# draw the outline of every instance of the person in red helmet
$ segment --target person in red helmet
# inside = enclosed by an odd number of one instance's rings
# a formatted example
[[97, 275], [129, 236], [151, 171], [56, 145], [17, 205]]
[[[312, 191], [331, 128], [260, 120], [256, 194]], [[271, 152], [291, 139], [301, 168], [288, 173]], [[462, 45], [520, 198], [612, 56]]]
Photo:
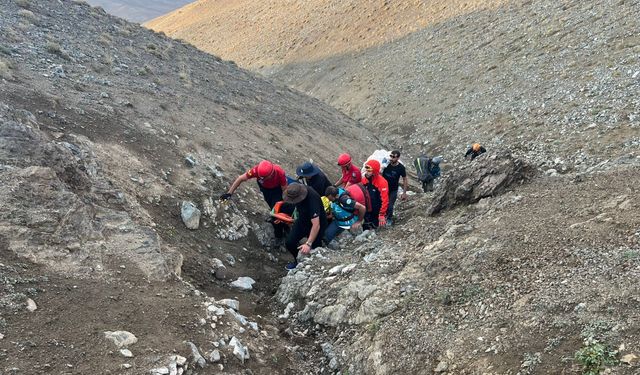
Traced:
[[[263, 160], [248, 171], [238, 176], [234, 181], [228, 191], [220, 196], [220, 200], [224, 201], [229, 199], [240, 185], [246, 181], [255, 178], [264, 198], [270, 209], [273, 209], [276, 203], [283, 200], [282, 192], [286, 189], [288, 184], [285, 172], [280, 166], [269, 161]], [[277, 245], [281, 244], [284, 237], [285, 224], [279, 223], [272, 223], [274, 227], [274, 233]]]
[[337, 187], [344, 185], [344, 188], [346, 188], [350, 185], [360, 183], [362, 178], [360, 170], [353, 164], [350, 154], [344, 153], [338, 156], [338, 164], [341, 168], [342, 176], [334, 185]]
[[365, 164], [365, 173], [362, 179], [362, 183], [367, 189], [371, 203], [371, 209], [365, 214], [365, 223], [363, 227], [366, 229], [373, 229], [386, 226], [386, 216], [389, 202], [388, 191], [388, 183], [386, 179], [380, 175], [380, 163], [376, 160], [368, 160]]

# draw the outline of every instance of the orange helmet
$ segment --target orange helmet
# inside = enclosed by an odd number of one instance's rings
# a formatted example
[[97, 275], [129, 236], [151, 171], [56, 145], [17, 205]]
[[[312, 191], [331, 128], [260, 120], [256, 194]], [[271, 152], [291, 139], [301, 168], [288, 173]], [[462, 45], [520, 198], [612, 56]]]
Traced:
[[351, 157], [348, 153], [344, 153], [338, 156], [338, 165], [340, 166], [344, 166], [348, 165], [351, 161]]
[[472, 145], [472, 149], [475, 153], [476, 152], [480, 151], [481, 145], [479, 143], [475, 143]]
[[260, 178], [264, 178], [268, 177], [273, 173], [274, 169], [274, 165], [270, 161], [264, 160], [258, 164], [257, 169], [257, 176]]

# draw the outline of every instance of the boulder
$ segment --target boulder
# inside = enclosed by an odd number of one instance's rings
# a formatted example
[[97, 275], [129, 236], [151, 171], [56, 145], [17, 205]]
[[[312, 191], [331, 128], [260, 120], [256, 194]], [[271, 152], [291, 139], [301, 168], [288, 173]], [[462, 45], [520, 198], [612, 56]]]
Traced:
[[461, 204], [472, 204], [483, 198], [498, 195], [504, 193], [508, 187], [515, 183], [522, 182], [533, 175], [534, 169], [520, 159], [516, 158], [506, 151], [489, 154], [468, 163], [458, 170], [450, 172], [439, 185], [428, 211], [428, 215], [434, 215], [446, 209], [450, 209]]

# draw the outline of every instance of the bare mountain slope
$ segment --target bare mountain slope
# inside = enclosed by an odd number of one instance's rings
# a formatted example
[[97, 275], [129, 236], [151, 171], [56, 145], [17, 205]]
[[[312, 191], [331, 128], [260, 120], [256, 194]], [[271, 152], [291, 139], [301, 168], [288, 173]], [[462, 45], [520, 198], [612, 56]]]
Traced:
[[267, 2], [244, 0], [200, 0], [146, 23], [146, 26], [158, 31], [162, 31], [175, 38], [187, 40], [197, 47], [254, 70], [275, 69], [283, 65], [317, 60], [382, 45], [407, 35], [428, 25], [435, 24], [452, 17], [482, 9], [492, 9], [506, 0], [466, 1], [459, 0], [413, 1], [302, 1], [280, 0]]
[[[151, 23], [152, 27], [183, 38], [297, 88], [327, 102], [382, 133], [383, 141], [391, 147], [403, 147], [412, 154], [422, 151], [445, 154], [448, 158], [459, 157], [467, 144], [477, 140], [491, 147], [517, 149], [547, 167], [586, 170], [608, 159], [625, 157], [639, 143], [640, 104], [636, 93], [640, 90], [640, 63], [637, 58], [640, 43], [637, 39], [639, 3], [634, 1], [596, 2], [535, 0], [489, 3], [477, 1], [465, 2], [467, 11], [463, 11], [454, 4], [442, 10], [442, 4], [418, 2], [411, 6], [414, 16], [400, 17], [399, 3], [358, 2], [350, 4], [349, 10], [330, 17], [325, 13], [341, 2], [332, 2], [318, 10], [307, 4], [302, 15], [293, 5], [288, 12], [285, 7], [262, 9], [261, 18], [251, 18], [256, 12], [254, 6], [236, 3], [236, 17], [246, 17], [259, 26], [248, 27], [223, 13], [213, 13], [209, 23], [217, 26], [192, 29], [175, 13], [164, 23]], [[296, 34], [306, 42], [290, 45], [287, 53], [273, 54], [273, 47], [262, 53], [261, 45], [286, 45], [293, 37], [288, 33], [269, 33], [269, 29], [296, 23], [308, 25]], [[363, 29], [389, 24], [385, 30], [405, 30], [403, 38], [377, 38], [376, 33], [364, 33], [374, 41], [373, 46], [355, 42]], [[325, 47], [324, 39], [332, 25], [357, 25], [340, 31], [341, 38], [350, 39], [349, 47]], [[377, 19], [370, 21], [368, 7], [372, 4], [391, 10], [375, 12]], [[417, 14], [433, 14], [433, 22], [421, 22]], [[218, 29], [227, 28], [225, 38], [217, 39]], [[204, 16], [207, 3], [198, 3]], [[247, 40], [258, 41], [259, 46], [248, 44]], [[280, 16], [287, 21], [271, 22]]]
[[[0, 0], [0, 211], [0, 373], [55, 373], [148, 374], [152, 368], [185, 368], [179, 355], [190, 358], [186, 366], [197, 366], [198, 358], [184, 341], [193, 342], [207, 359], [210, 372], [221, 367], [235, 373], [246, 369], [265, 374], [299, 372], [269, 313], [269, 298], [287, 260], [283, 253], [270, 254], [263, 250], [265, 206], [253, 182], [245, 185], [227, 206], [210, 199], [223, 192], [235, 176], [265, 157], [277, 161], [290, 172], [297, 163], [312, 158], [335, 177], [335, 155], [348, 149], [360, 158], [376, 141], [352, 120], [315, 99], [261, 79], [229, 63], [77, 1]], [[192, 201], [201, 211], [199, 230], [187, 230], [181, 219], [182, 201]], [[134, 357], [104, 338], [106, 331], [131, 331], [139, 342], [126, 344]], [[251, 292], [233, 290], [228, 282], [247, 275], [258, 281]], [[223, 260], [228, 269], [225, 279], [218, 280], [210, 273], [213, 257]], [[249, 348], [252, 361], [234, 357], [233, 350]], [[221, 358], [214, 362], [209, 356], [217, 350]]]

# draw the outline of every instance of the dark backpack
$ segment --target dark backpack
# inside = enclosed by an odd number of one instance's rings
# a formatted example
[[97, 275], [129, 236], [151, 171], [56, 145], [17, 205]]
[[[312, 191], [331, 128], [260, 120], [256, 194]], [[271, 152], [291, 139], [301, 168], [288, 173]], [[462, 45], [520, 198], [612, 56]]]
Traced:
[[424, 182], [429, 182], [434, 178], [431, 172], [432, 165], [431, 160], [428, 156], [422, 155], [414, 160], [414, 165], [416, 169], [417, 176], [419, 181]]

